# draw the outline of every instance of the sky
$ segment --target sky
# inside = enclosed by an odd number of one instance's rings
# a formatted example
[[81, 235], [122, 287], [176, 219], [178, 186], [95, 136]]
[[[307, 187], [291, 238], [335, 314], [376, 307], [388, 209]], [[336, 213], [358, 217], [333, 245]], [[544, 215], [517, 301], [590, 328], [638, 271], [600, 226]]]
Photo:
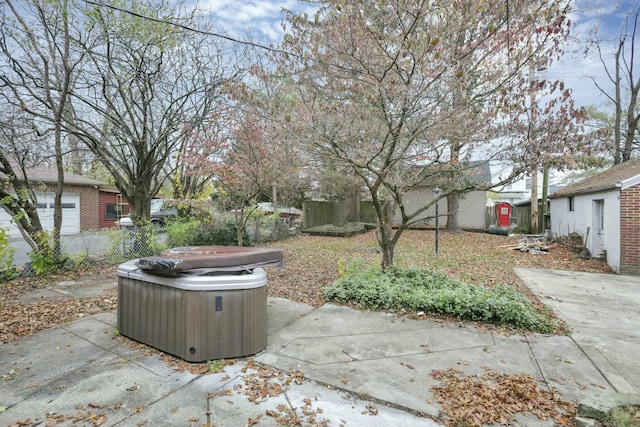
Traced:
[[[565, 85], [573, 90], [573, 98], [578, 106], [596, 105], [605, 110], [605, 98], [594, 85], [592, 78], [596, 79], [603, 85], [611, 89], [611, 84], [606, 77], [602, 64], [593, 50], [586, 57], [584, 51], [593, 28], [599, 27], [598, 33], [603, 40], [612, 40], [618, 38], [624, 23], [624, 12], [630, 10], [630, 5], [637, 4], [639, 0], [623, 0], [619, 8], [616, 0], [578, 0], [574, 5], [574, 10], [569, 17], [573, 23], [572, 35], [564, 57], [549, 67], [540, 77], [564, 81]], [[249, 32], [254, 41], [267, 44], [279, 41], [283, 31], [281, 25], [283, 8], [296, 11], [311, 10], [308, 4], [304, 4], [296, 0], [199, 0], [198, 4], [203, 9], [209, 11], [212, 22], [217, 28], [223, 29], [234, 37], [247, 40]], [[610, 43], [603, 45], [603, 51], [608, 58], [612, 58], [613, 49]], [[640, 70], [640, 62], [637, 68]]]
[[[595, 85], [592, 80], [596, 79], [600, 85], [612, 91], [613, 86], [595, 50], [591, 48], [586, 55], [585, 51], [590, 45], [589, 41], [592, 37], [593, 30], [597, 28], [598, 38], [601, 42], [603, 56], [608, 64], [613, 64], [613, 57], [616, 41], [620, 39], [621, 32], [625, 26], [626, 13], [634, 6], [638, 8], [638, 0], [626, 0], [619, 4], [614, 0], [580, 0], [575, 5], [574, 10], [569, 17], [574, 24], [570, 40], [563, 58], [548, 69], [544, 76], [550, 80], [563, 80], [566, 86], [573, 89], [573, 98], [578, 106], [585, 106], [594, 105], [601, 109], [606, 109], [607, 99]], [[635, 79], [639, 78], [640, 62], [636, 57], [635, 64], [636, 71]]]

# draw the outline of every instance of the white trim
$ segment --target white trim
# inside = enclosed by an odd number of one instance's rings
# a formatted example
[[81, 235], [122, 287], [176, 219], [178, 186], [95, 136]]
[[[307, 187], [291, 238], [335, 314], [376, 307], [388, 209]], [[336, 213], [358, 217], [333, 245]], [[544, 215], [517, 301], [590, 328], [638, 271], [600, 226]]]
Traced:
[[632, 187], [638, 184], [640, 184], [640, 175], [637, 175], [620, 182], [618, 184], [622, 190]]

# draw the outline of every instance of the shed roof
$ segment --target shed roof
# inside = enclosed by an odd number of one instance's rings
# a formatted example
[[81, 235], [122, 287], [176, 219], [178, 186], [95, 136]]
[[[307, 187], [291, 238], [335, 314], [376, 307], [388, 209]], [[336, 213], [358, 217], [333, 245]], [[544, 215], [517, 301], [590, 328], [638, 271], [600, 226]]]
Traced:
[[624, 188], [626, 183], [634, 182], [637, 179], [640, 183], [640, 157], [638, 157], [614, 166], [598, 174], [567, 186], [549, 196], [551, 198], [569, 197], [574, 195], [591, 193], [618, 188]]
[[[485, 160], [472, 160], [465, 163], [461, 163], [457, 165], [457, 170], [463, 173], [467, 181], [475, 184], [487, 186], [491, 184], [491, 171], [489, 161]], [[423, 185], [433, 185], [438, 180], [438, 176], [437, 172], [448, 172], [454, 170], [454, 168], [448, 164], [444, 163], [427, 166], [415, 166], [415, 170], [428, 170], [432, 173], [424, 180]]]

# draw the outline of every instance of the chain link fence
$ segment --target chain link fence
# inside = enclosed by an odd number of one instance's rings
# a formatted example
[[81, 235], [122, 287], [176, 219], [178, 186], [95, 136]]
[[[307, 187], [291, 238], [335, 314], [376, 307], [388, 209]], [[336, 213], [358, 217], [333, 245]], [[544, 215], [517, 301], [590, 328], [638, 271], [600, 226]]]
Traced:
[[[291, 219], [274, 219], [270, 217], [252, 217], [247, 221], [243, 230], [239, 234], [237, 224], [232, 217], [208, 223], [188, 219], [172, 222], [161, 228], [155, 226], [114, 228], [68, 236], [61, 236], [60, 253], [55, 253], [53, 244], [50, 253], [34, 254], [31, 248], [21, 239], [12, 239], [4, 243], [6, 251], [0, 253], [6, 259], [0, 259], [0, 280], [22, 275], [31, 275], [49, 272], [59, 268], [76, 269], [115, 265], [136, 258], [159, 255], [163, 250], [178, 246], [237, 245], [238, 234], [243, 238], [243, 246], [247, 246], [286, 239], [299, 233], [300, 227]], [[8, 275], [9, 269], [14, 271]]]

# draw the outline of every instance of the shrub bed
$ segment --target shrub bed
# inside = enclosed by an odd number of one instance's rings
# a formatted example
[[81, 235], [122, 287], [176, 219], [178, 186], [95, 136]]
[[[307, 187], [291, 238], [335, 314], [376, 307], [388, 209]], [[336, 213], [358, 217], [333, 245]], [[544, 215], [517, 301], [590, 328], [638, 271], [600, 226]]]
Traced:
[[480, 321], [499, 324], [517, 329], [546, 333], [552, 332], [556, 325], [551, 316], [540, 313], [528, 298], [511, 287], [505, 286], [497, 286], [489, 289], [451, 279], [443, 274], [415, 268], [390, 268], [383, 272], [379, 268], [365, 266], [360, 263], [355, 263], [348, 266], [339, 279], [325, 289], [325, 299], [339, 303], [352, 304], [364, 309], [394, 311], [408, 310], [414, 312], [422, 311], [433, 314], [449, 316], [464, 320]]
[[325, 236], [338, 237], [350, 237], [354, 235], [366, 232], [368, 230], [364, 223], [348, 223], [343, 226], [337, 226], [329, 224], [324, 225], [316, 227], [305, 229], [304, 232], [311, 235]]

